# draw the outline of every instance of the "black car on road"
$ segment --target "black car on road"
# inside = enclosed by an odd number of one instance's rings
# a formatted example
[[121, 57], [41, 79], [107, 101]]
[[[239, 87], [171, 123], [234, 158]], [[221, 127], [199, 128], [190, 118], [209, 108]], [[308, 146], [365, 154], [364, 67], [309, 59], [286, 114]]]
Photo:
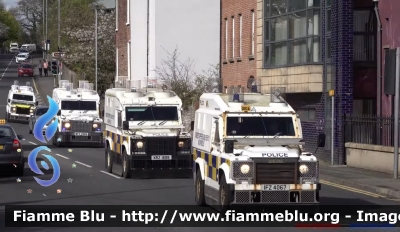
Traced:
[[12, 126], [6, 123], [5, 119], [0, 119], [0, 161], [1, 171], [8, 168], [16, 172], [17, 176], [23, 176], [24, 172], [24, 168], [25, 162], [21, 140], [23, 140], [23, 135], [17, 135]]

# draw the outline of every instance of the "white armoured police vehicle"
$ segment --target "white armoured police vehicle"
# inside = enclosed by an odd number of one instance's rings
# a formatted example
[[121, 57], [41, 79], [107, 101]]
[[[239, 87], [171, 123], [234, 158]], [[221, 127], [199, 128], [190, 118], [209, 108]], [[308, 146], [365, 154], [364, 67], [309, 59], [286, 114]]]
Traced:
[[148, 178], [172, 176], [186, 178], [192, 177], [192, 170], [193, 164], [191, 152], [191, 138], [189, 134], [182, 131], [184, 127], [182, 121], [181, 109], [182, 107], [182, 101], [173, 91], [167, 90], [166, 85], [152, 85], [148, 88], [140, 89], [140, 85], [137, 83], [138, 88], [132, 87], [130, 81], [126, 81], [124, 88], [114, 88], [106, 90], [105, 107], [105, 121], [106, 127], [104, 133], [106, 140], [106, 148], [105, 152], [106, 166], [107, 170], [121, 175], [126, 178], [132, 177], [137, 178]]
[[[205, 93], [201, 96], [199, 107], [195, 114], [195, 120], [191, 125], [194, 132], [192, 146], [195, 165], [194, 170], [195, 198], [198, 205], [217, 205], [222, 212], [227, 210], [231, 205], [244, 204], [258, 205], [267, 204], [310, 204], [318, 209], [320, 184], [318, 178], [319, 171], [318, 162], [315, 156], [303, 150], [303, 140], [300, 119], [294, 110], [280, 95], [279, 91], [272, 91], [272, 94], [250, 93], [245, 93], [242, 87], [232, 87], [232, 89], [226, 89], [224, 94], [220, 93]], [[326, 142], [320, 140], [320, 144]]]
[[96, 91], [93, 90], [93, 84], [86, 81], [79, 81], [79, 89], [73, 89], [73, 83], [70, 83], [66, 80], [61, 80], [59, 84], [59, 88], [55, 88], [53, 91], [53, 98], [59, 106], [59, 111], [56, 117], [58, 118], [59, 125], [55, 135], [53, 138], [53, 144], [59, 146], [68, 144], [88, 146], [103, 146], [102, 129], [102, 120], [99, 114], [100, 98]]
[[14, 120], [27, 122], [33, 113], [38, 103], [35, 96], [33, 89], [28, 81], [25, 86], [20, 86], [18, 81], [14, 81], [14, 83], [9, 91], [8, 96], [6, 110], [6, 121]]

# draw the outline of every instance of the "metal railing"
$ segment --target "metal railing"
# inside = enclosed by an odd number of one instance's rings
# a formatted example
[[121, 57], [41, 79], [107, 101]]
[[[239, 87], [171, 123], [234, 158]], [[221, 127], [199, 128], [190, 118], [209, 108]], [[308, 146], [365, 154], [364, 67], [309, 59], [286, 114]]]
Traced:
[[378, 117], [375, 115], [359, 115], [346, 114], [344, 117], [344, 126], [343, 130], [344, 136], [344, 141], [347, 142], [387, 146], [394, 146], [394, 117], [390, 116], [384, 116]]

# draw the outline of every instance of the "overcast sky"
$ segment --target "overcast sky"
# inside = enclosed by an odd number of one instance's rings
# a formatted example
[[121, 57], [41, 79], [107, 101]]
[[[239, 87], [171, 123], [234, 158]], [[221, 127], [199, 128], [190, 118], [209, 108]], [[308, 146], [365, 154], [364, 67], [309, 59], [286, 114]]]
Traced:
[[6, 7], [8, 8], [16, 6], [18, 4], [18, 0], [3, 0], [3, 3], [4, 1]]

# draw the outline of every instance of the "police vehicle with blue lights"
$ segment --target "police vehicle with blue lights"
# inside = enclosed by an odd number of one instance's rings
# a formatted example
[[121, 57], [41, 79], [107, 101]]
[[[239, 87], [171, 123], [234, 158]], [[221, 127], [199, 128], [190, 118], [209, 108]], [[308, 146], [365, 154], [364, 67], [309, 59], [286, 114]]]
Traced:
[[182, 101], [174, 92], [167, 89], [167, 84], [155, 79], [150, 79], [142, 85], [142, 81], [132, 81], [127, 80], [119, 84], [118, 88], [107, 89], [105, 96], [105, 114], [104, 119], [106, 127], [104, 133], [106, 143], [105, 153], [106, 167], [108, 171], [121, 175], [126, 178], [140, 178], [177, 177], [188, 178], [192, 177], [192, 172], [191, 139], [190, 134], [184, 132], [181, 110], [182, 108]]
[[[320, 185], [319, 180], [319, 170], [317, 158], [309, 152], [305, 153], [300, 119], [294, 110], [283, 98], [284, 88], [271, 88], [271, 94], [263, 94], [257, 91], [260, 87], [251, 93], [245, 93], [245, 88], [239, 87], [225, 87], [224, 93], [205, 93], [201, 96], [199, 106], [195, 113], [195, 119], [192, 123], [193, 137], [192, 147], [194, 166], [195, 199], [198, 205], [210, 205], [223, 212], [229, 209], [231, 205], [248, 205], [287, 204], [318, 205]], [[325, 141], [319, 141], [320, 147]]]
[[28, 81], [25, 86], [20, 86], [18, 81], [14, 81], [14, 83], [9, 91], [8, 96], [6, 110], [6, 121], [12, 121], [10, 120], [17, 121], [28, 122], [29, 119], [38, 105], [39, 104], [34, 93], [33, 89]]
[[53, 99], [58, 105], [60, 109], [56, 117], [59, 123], [58, 128], [52, 140], [53, 144], [59, 146], [67, 145], [94, 146], [103, 147], [102, 126], [103, 121], [100, 117], [100, 98], [97, 92], [93, 90], [93, 84], [86, 81], [79, 81], [79, 87], [75, 90], [73, 84], [66, 80], [59, 80], [59, 87], [53, 90]]

